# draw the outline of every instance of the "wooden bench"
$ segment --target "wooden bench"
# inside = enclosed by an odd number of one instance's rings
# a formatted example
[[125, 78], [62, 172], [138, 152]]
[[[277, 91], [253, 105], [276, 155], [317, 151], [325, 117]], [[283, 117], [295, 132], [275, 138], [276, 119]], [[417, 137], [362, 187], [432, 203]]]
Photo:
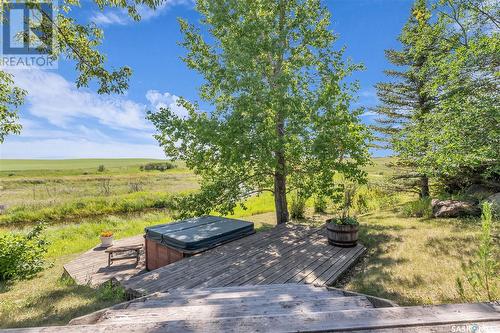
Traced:
[[[142, 244], [136, 244], [138, 245], [133, 245], [116, 247], [114, 246], [109, 248], [104, 251], [109, 254], [108, 255], [108, 267], [111, 266], [112, 262], [115, 261], [135, 258], [136, 260], [136, 265], [138, 264], [140, 257], [140, 251], [142, 250], [143, 246]], [[115, 257], [116, 254], [122, 254], [127, 252], [133, 252], [133, 254], [122, 256]]]

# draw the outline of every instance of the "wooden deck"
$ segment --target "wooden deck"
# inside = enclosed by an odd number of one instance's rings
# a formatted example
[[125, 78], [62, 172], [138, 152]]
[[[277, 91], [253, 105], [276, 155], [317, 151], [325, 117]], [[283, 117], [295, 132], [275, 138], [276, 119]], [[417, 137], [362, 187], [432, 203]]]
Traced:
[[351, 248], [342, 248], [329, 245], [327, 241], [325, 228], [313, 228], [302, 225], [283, 225], [229, 243], [203, 253], [121, 282], [131, 297], [138, 297], [156, 292], [197, 288], [205, 288], [248, 285], [259, 285], [293, 283], [312, 284], [318, 286], [325, 286], [333, 284], [364, 252], [365, 248], [361, 245]]
[[[89, 285], [95, 287], [111, 280], [122, 281], [145, 272], [144, 257], [142, 253], [138, 265], [135, 259], [131, 259], [113, 263], [109, 268], [108, 265], [108, 254], [104, 252], [107, 249], [97, 246], [81, 255], [64, 266], [64, 270], [70, 277], [74, 279], [77, 284], [84, 285]], [[126, 246], [144, 243], [144, 237], [141, 235], [115, 241], [114, 246]]]

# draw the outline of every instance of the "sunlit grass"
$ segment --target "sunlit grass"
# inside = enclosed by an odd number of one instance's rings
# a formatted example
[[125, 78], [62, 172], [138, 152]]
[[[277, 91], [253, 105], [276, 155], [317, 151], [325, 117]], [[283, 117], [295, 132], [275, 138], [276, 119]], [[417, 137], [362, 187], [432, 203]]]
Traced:
[[360, 292], [393, 300], [400, 305], [417, 305], [424, 304], [457, 303], [461, 302], [455, 283], [456, 277], [462, 274], [461, 263], [473, 259], [473, 254], [477, 249], [480, 230], [480, 224], [479, 220], [433, 219], [403, 217], [399, 212], [389, 211], [383, 211], [361, 217], [361, 227], [360, 240], [369, 250], [367, 257], [357, 267], [346, 288]]
[[246, 200], [244, 204], [246, 209], [239, 206], [236, 207], [233, 214], [228, 215], [228, 217], [236, 218], [271, 212], [275, 211], [274, 203], [274, 199], [272, 193], [266, 192], [259, 195], [251, 197]]

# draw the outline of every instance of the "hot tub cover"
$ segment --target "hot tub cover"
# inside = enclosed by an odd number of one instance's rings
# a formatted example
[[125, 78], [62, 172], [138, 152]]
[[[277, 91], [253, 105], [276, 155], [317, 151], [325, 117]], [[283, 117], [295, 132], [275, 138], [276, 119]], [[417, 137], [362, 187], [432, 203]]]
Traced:
[[182, 250], [193, 251], [209, 248], [221, 243], [237, 239], [245, 236], [254, 233], [254, 226], [252, 222], [213, 216], [204, 216], [195, 218], [163, 224], [145, 228], [146, 238], [153, 240], [174, 248]]

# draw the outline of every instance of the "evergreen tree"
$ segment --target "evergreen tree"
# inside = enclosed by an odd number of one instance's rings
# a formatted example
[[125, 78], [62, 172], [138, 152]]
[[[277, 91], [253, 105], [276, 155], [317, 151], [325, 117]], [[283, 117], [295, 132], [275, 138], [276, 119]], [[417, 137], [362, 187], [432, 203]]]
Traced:
[[379, 116], [376, 123], [373, 127], [379, 134], [379, 140], [384, 143], [384, 147], [392, 149], [398, 158], [396, 164], [406, 172], [397, 176], [398, 179], [404, 179], [407, 186], [417, 186], [421, 197], [429, 197], [429, 178], [427, 174], [415, 172], [418, 161], [424, 157], [429, 148], [426, 138], [420, 135], [419, 140], [414, 140], [414, 133], [423, 133], [426, 115], [432, 112], [436, 104], [436, 98], [426, 90], [426, 83], [431, 80], [433, 73], [432, 68], [427, 64], [432, 54], [438, 52], [438, 45], [439, 35], [430, 23], [431, 13], [425, 0], [417, 0], [413, 6], [409, 20], [404, 27], [398, 39], [402, 46], [401, 50], [386, 50], [386, 57], [390, 63], [400, 68], [385, 70], [386, 75], [390, 77], [392, 81], [377, 83], [376, 88], [380, 104], [373, 109]]
[[500, 5], [499, 1], [479, 0], [438, 0], [434, 10], [436, 23], [434, 27], [442, 36], [440, 41], [446, 52], [433, 54], [430, 63], [435, 74], [427, 88], [431, 95], [438, 96], [439, 103], [434, 111], [426, 117], [425, 133], [420, 133], [414, 137], [426, 136], [432, 149], [419, 161], [418, 170], [434, 177], [444, 190], [450, 193], [456, 193], [464, 190], [473, 184], [480, 184], [494, 191], [500, 190], [500, 81], [499, 70], [500, 64]]

